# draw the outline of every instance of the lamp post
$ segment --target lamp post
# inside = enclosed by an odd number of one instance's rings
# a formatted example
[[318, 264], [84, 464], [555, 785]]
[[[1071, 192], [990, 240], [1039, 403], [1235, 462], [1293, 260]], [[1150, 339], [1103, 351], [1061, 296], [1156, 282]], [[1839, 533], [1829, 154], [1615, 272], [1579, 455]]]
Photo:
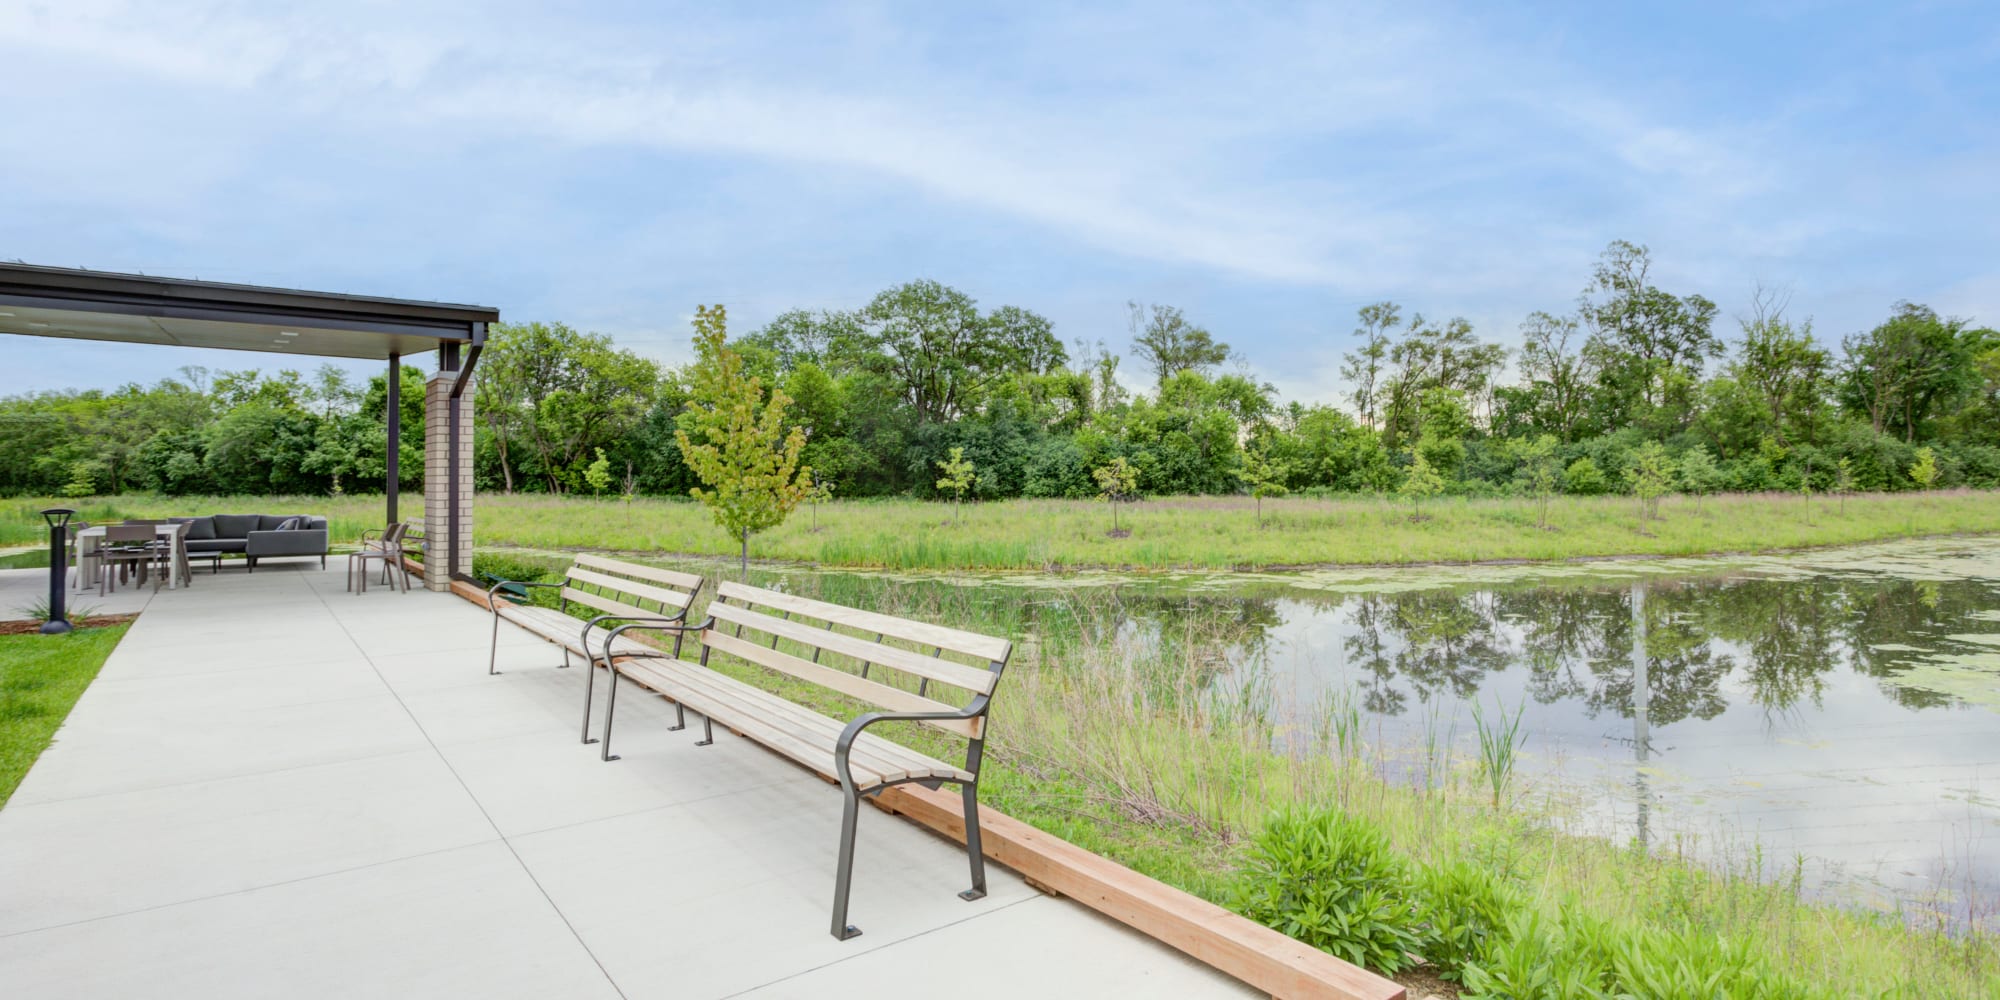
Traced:
[[73, 627], [66, 617], [66, 562], [65, 558], [68, 526], [74, 510], [65, 508], [51, 508], [40, 511], [50, 529], [50, 572], [49, 617], [40, 629], [41, 634], [60, 634], [70, 632]]

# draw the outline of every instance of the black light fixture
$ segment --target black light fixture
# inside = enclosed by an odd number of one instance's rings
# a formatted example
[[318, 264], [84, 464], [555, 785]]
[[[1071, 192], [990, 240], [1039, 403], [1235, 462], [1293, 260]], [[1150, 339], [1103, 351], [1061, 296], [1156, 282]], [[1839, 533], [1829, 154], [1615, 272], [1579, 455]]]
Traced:
[[40, 511], [50, 529], [50, 571], [49, 618], [40, 629], [41, 634], [60, 634], [70, 632], [73, 627], [66, 617], [65, 597], [66, 593], [66, 562], [65, 558], [68, 526], [75, 511], [67, 508], [50, 508]]

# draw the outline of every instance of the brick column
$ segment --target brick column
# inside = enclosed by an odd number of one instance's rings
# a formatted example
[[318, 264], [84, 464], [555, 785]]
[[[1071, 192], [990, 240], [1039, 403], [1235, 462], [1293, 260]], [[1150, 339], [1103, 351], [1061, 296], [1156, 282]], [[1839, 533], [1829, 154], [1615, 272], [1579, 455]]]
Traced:
[[[425, 434], [424, 519], [427, 544], [424, 579], [427, 589], [438, 591], [449, 590], [449, 556], [453, 543], [458, 547], [460, 572], [470, 575], [472, 558], [473, 436], [472, 392], [467, 391], [456, 401], [459, 411], [459, 488], [457, 497], [449, 496], [450, 411], [453, 401], [449, 395], [457, 373], [448, 371], [433, 374], [425, 388]], [[458, 507], [459, 537], [452, 541], [448, 518], [453, 504]]]

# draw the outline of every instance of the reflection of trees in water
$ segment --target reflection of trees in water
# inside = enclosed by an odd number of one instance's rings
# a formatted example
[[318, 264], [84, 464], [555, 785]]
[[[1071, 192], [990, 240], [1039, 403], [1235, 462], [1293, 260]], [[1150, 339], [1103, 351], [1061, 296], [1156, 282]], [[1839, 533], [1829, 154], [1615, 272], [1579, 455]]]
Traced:
[[[1912, 653], [1877, 647], [1907, 644], [1932, 649], [1950, 632], [1989, 630], [1968, 622], [1971, 614], [2000, 604], [1989, 584], [1963, 581], [1938, 583], [1890, 579], [1811, 578], [1802, 580], [1724, 579], [1647, 583], [1649, 716], [1653, 725], [1716, 717], [1728, 706], [1721, 682], [1735, 670], [1756, 705], [1776, 713], [1822, 697], [1828, 671], [1844, 665], [1885, 680], [1908, 666]], [[1527, 691], [1538, 703], [1578, 700], [1593, 717], [1607, 711], [1628, 719], [1633, 713], [1631, 597], [1624, 586], [1509, 587], [1496, 590], [1428, 590], [1353, 596], [1283, 594], [1340, 621], [1342, 659], [1360, 675], [1360, 707], [1378, 716], [1403, 714], [1412, 695], [1423, 701], [1443, 692], [1461, 699], [1475, 698], [1489, 673], [1520, 663], [1528, 669]], [[1127, 596], [1112, 620], [1157, 642], [1162, 660], [1181, 662], [1204, 690], [1228, 672], [1263, 662], [1283, 614], [1275, 597]], [[1884, 683], [1885, 693], [1909, 708], [1949, 704], [1948, 696]]]

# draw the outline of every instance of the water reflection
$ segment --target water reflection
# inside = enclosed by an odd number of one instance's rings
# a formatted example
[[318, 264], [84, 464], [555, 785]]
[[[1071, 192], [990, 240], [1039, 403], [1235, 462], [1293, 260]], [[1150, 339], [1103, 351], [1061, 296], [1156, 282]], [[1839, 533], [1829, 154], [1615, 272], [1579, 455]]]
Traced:
[[1471, 704], [1526, 706], [1527, 766], [1581, 790], [1585, 813], [1607, 835], [1645, 845], [1664, 838], [1753, 839], [1776, 858], [1801, 853], [1817, 861], [1821, 885], [1873, 887], [1902, 898], [1943, 887], [1992, 886], [2000, 876], [2000, 811], [1981, 783], [2000, 770], [2000, 726], [1991, 711], [1903, 677], [1947, 659], [1995, 658], [2000, 590], [1983, 578], [1919, 580], [1872, 573], [1740, 574], [1676, 580], [1510, 583], [1366, 593], [1331, 593], [1262, 580], [1226, 591], [1127, 586], [1118, 594], [1115, 628], [1160, 642], [1202, 669], [1194, 675], [1217, 692], [1240, 698], [1233, 684], [1255, 676], [1303, 711], [1345, 696], [1370, 716], [1370, 732], [1417, 747], [1446, 727], [1465, 741]]

